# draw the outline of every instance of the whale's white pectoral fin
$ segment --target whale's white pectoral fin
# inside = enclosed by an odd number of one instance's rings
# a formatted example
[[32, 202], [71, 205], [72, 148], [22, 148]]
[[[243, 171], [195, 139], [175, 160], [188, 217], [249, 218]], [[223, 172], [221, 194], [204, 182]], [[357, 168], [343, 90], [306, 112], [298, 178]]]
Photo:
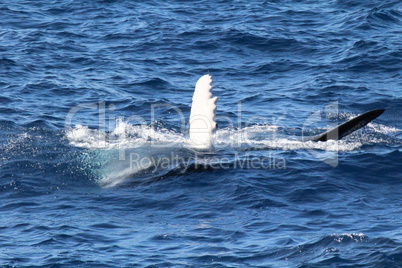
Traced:
[[193, 97], [190, 115], [190, 140], [191, 144], [194, 148], [207, 149], [212, 147], [212, 134], [215, 128], [216, 128], [215, 115], [217, 97], [213, 97], [211, 92], [212, 86], [211, 87], [212, 80], [210, 75], [204, 75], [197, 81]]

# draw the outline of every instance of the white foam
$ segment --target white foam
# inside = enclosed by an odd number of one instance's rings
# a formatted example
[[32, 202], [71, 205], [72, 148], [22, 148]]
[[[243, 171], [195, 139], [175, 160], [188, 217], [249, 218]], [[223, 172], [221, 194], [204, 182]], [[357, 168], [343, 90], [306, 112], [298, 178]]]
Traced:
[[0, 149], [4, 150], [6, 152], [11, 151], [19, 145], [23, 143], [32, 138], [29, 134], [25, 132], [26, 133], [19, 134], [7, 141], [8, 142], [3, 145], [0, 145]]
[[371, 122], [366, 126], [370, 129], [378, 133], [386, 134], [395, 133], [400, 131], [402, 130], [391, 126], [387, 126], [380, 124]]
[[164, 129], [157, 131], [152, 126], [144, 125], [136, 125], [134, 126], [121, 120], [117, 122], [116, 128], [110, 133], [103, 132], [99, 130], [90, 129], [86, 126], [77, 125], [77, 126], [67, 131], [66, 135], [71, 145], [82, 148], [91, 149], [111, 149], [134, 148], [138, 148], [150, 144], [157, 146], [166, 146], [167, 143], [174, 144], [183, 143], [184, 139], [183, 135]]
[[76, 147], [86, 148], [91, 149], [108, 148], [108, 147], [105, 141], [106, 134], [103, 131], [90, 129], [86, 126], [78, 125], [74, 128], [70, 129], [66, 132], [66, 136], [70, 142], [70, 144]]
[[319, 150], [334, 152], [343, 151], [351, 151], [356, 149], [362, 146], [362, 143], [358, 142], [350, 142], [343, 140], [338, 141], [332, 140], [322, 142], [306, 141], [306, 142], [294, 140], [284, 139], [278, 139], [271, 141], [264, 141], [260, 144], [268, 148], [286, 150], [296, 150], [300, 149]]
[[[90, 149], [110, 149], [137, 148], [146, 147], [150, 145], [157, 147], [167, 147], [180, 144], [184, 146], [188, 144], [192, 145], [183, 135], [166, 129], [157, 130], [150, 126], [134, 126], [124, 122], [120, 121], [111, 133], [106, 133], [99, 130], [89, 129], [88, 127], [79, 125], [67, 131], [66, 136], [72, 146]], [[301, 141], [284, 136], [278, 132], [279, 127], [270, 125], [256, 125], [240, 129], [228, 128], [217, 130], [213, 137], [214, 142], [213, 146], [218, 149], [228, 147], [241, 150], [246, 147], [265, 149], [291, 150], [306, 149], [316, 149], [330, 151], [351, 151], [361, 147], [363, 145], [361, 141], [351, 140], [346, 139], [337, 141], [330, 140], [325, 142]]]

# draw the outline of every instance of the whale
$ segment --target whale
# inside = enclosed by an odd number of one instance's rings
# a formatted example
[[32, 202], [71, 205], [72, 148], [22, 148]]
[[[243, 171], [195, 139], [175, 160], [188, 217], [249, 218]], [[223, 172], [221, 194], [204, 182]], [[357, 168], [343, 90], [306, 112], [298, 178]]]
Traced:
[[370, 111], [366, 112], [347, 121], [327, 131], [315, 136], [311, 137], [305, 137], [304, 140], [307, 141], [309, 140], [314, 141], [322, 141], [335, 140], [339, 140], [358, 130], [362, 128], [385, 112], [385, 109], [377, 109]]
[[211, 92], [212, 88], [212, 79], [210, 75], [204, 75], [197, 81], [193, 95], [189, 122], [190, 120], [190, 127], [189, 131], [190, 143], [191, 147], [198, 149], [208, 149], [212, 148], [213, 141], [212, 138], [213, 132], [216, 128], [215, 114], [216, 108], [217, 97], [213, 97]]
[[[208, 74], [203, 76], [197, 81], [192, 101], [190, 116], [190, 146], [197, 149], [209, 149], [213, 148], [213, 132], [216, 128], [217, 125], [215, 119], [216, 103], [218, 98], [212, 96], [212, 77]], [[368, 111], [322, 133], [314, 136], [304, 137], [300, 140], [305, 141], [323, 142], [331, 140], [339, 140], [362, 128], [385, 112], [385, 109], [375, 109], [377, 110]]]
[[385, 109], [379, 109], [366, 112], [321, 133], [313, 136], [293, 136], [289, 139], [276, 136], [279, 127], [270, 124], [254, 125], [236, 128], [228, 127], [217, 129], [216, 114], [218, 97], [213, 95], [212, 77], [208, 74], [199, 78], [195, 86], [190, 109], [189, 124], [189, 133], [172, 131], [164, 128], [160, 130], [156, 129], [152, 125], [133, 125], [123, 120], [118, 120], [115, 130], [109, 133], [83, 126], [77, 126], [67, 131], [66, 135], [73, 146], [91, 149], [83, 155], [83, 161], [93, 168], [91, 172], [97, 178], [96, 182], [103, 188], [132, 185], [160, 179], [170, 174], [181, 174], [190, 170], [202, 167], [214, 166], [222, 152], [222, 148], [229, 148], [229, 151], [224, 150], [224, 154], [233, 153], [235, 159], [222, 158], [223, 164], [228, 165], [235, 163], [241, 154], [249, 150], [273, 149], [282, 148], [286, 150], [294, 148], [306, 148], [332, 151], [339, 150], [339, 144], [345, 150], [353, 149], [358, 143], [340, 143], [334, 147], [332, 140], [339, 140], [362, 128], [385, 112]]

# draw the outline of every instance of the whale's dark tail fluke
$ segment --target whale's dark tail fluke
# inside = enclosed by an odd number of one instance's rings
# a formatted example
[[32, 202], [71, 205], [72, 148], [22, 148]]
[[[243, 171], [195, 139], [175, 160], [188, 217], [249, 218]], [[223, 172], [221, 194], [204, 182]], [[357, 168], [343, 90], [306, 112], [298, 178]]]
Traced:
[[365, 126], [370, 122], [382, 114], [386, 109], [379, 109], [377, 110], [370, 111], [353, 118], [348, 121], [333, 128], [321, 134], [311, 137], [305, 139], [305, 140], [320, 141], [335, 140], [339, 140], [357, 130]]

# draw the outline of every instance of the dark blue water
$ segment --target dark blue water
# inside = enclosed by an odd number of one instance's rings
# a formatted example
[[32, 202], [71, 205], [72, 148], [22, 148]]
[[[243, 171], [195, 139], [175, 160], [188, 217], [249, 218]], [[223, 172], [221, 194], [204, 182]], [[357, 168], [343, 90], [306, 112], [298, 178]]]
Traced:
[[[399, 0], [373, 1], [156, 1], [18, 1], [0, 3], [0, 264], [5, 267], [342, 267], [402, 267], [402, 262], [402, 113], [402, 4]], [[200, 155], [183, 147], [188, 134], [188, 120], [194, 86], [198, 78], [206, 73], [213, 77], [214, 95], [219, 97], [214, 151]], [[380, 107], [387, 111], [372, 123], [339, 142], [299, 142], [299, 136], [317, 134], [356, 115]], [[132, 169], [133, 156], [148, 168]], [[155, 165], [155, 161], [171, 159], [166, 165]], [[159, 147], [154, 144], [175, 143]]]

